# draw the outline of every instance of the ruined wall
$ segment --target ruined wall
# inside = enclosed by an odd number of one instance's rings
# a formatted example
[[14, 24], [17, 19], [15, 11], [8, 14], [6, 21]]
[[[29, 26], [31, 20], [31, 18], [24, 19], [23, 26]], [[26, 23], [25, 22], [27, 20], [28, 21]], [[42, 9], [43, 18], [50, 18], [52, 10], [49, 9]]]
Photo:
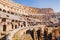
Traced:
[[35, 8], [26, 6], [16, 3], [12, 1], [10, 1], [4, 0], [6, 1], [2, 0], [0, 2], [1, 8], [7, 11], [15, 13], [24, 14], [36, 14], [47, 13], [47, 14], [54, 13], [54, 10], [51, 8]]
[[54, 16], [54, 10], [51, 8], [38, 8], [30, 7], [20, 4], [14, 2], [10, 0], [0, 0], [0, 29], [1, 33], [4, 32], [2, 33], [6, 32], [5, 33], [9, 31], [13, 30], [20, 27], [28, 27], [32, 25], [33, 26], [37, 26], [39, 24], [40, 26], [41, 22], [44, 22], [41, 24], [45, 24], [46, 21], [49, 21], [49, 17], [50, 19], [53, 14]]

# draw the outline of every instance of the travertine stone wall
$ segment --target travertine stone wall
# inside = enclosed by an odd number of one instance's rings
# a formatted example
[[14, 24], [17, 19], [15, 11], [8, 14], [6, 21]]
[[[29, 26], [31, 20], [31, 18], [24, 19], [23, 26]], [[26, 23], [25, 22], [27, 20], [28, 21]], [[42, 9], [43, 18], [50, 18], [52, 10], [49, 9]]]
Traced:
[[43, 8], [39, 9], [41, 8], [36, 8], [25, 6], [20, 4], [14, 3], [15, 2], [4, 0], [6, 1], [2, 0], [0, 1], [0, 5], [3, 5], [1, 6], [3, 10], [4, 8], [7, 12], [8, 11], [16, 13], [25, 14], [35, 14], [46, 13], [50, 13], [48, 14], [53, 13], [54, 13], [54, 10], [51, 8]]
[[[10, 31], [19, 28], [19, 27], [26, 27], [27, 26], [27, 27], [30, 27], [30, 26], [37, 26], [38, 25], [38, 26], [42, 24], [42, 25], [44, 25], [52, 20], [51, 18], [53, 18], [53, 15], [54, 17], [57, 16], [58, 17], [58, 16], [54, 14], [54, 10], [52, 8], [34, 8], [34, 7], [25, 6], [26, 5], [19, 4], [14, 2], [10, 0], [0, 0], [0, 31], [1, 31], [1, 33], [6, 33]], [[54, 20], [53, 22], [55, 22]], [[55, 15], [55, 16], [54, 15]], [[51, 20], [50, 19], [51, 19]], [[43, 34], [42, 34], [43, 35]], [[43, 40], [43, 39], [42, 40]]]

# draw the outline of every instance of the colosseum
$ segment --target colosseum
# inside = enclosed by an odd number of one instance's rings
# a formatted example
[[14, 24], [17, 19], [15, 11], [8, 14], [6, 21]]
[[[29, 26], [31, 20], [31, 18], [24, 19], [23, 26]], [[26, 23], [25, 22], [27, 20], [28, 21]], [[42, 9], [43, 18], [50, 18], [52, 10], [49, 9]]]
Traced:
[[59, 38], [60, 36], [60, 12], [56, 12], [51, 8], [37, 8], [31, 7], [16, 3], [14, 1], [10, 0], [0, 0], [0, 40], [60, 40]]

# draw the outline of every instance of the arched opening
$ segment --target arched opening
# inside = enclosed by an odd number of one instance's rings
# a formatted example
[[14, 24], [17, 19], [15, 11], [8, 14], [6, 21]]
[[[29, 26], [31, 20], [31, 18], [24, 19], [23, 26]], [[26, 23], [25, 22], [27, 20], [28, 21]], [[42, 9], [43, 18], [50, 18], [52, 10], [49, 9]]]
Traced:
[[44, 40], [48, 40], [47, 39], [48, 34], [47, 36], [48, 33], [48, 29], [46, 27], [44, 30]]
[[27, 30], [26, 33], [27, 34], [31, 31], [29, 30]]
[[34, 40], [34, 30], [31, 30], [30, 32], [31, 36], [33, 39]]
[[14, 22], [19, 22], [17, 20]]
[[23, 25], [20, 26], [23, 27]]
[[15, 25], [15, 30], [17, 27], [17, 25]]
[[2, 22], [6, 22], [6, 18], [2, 18]]
[[4, 10], [3, 8], [3, 12], [6, 12], [5, 8]]
[[27, 29], [26, 34], [30, 34], [33, 40], [34, 40], [34, 30], [28, 30]]
[[13, 26], [12, 24], [12, 28], [13, 30]]
[[9, 25], [11, 23], [8, 22], [7, 24]]
[[18, 23], [18, 26], [20, 26], [20, 23]]
[[11, 14], [14, 14], [12, 11]]
[[14, 22], [14, 20], [11, 21]]
[[8, 17], [9, 17], [9, 15], [5, 15]]
[[10, 13], [8, 10], [7, 13]]
[[6, 31], [6, 25], [3, 25], [3, 31]]
[[2, 11], [1, 7], [0, 10], [1, 11]]
[[40, 30], [37, 30], [37, 34], [38, 40], [40, 39]]
[[24, 24], [23, 22], [24, 26], [26, 26], [25, 21]]

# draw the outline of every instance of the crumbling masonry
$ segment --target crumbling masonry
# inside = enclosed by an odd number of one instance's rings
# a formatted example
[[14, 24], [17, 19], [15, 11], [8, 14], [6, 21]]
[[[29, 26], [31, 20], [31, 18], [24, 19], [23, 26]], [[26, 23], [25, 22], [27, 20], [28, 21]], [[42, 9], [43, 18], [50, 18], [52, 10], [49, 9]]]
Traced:
[[[47, 27], [59, 27], [60, 25], [60, 13], [58, 12], [55, 13], [53, 9], [51, 8], [38, 8], [30, 7], [16, 3], [11, 0], [0, 0], [0, 36], [9, 34], [11, 31], [21, 27], [21, 28], [24, 27], [29, 27], [33, 26], [31, 27], [43, 25]], [[40, 40], [38, 39], [44, 40], [43, 37], [44, 34], [42, 33], [38, 34], [41, 35], [39, 34], [43, 35], [39, 38], [40, 37], [35, 37], [38, 35], [35, 29], [33, 29], [34, 31], [34, 40]], [[53, 34], [52, 37], [53, 39], [51, 40], [56, 40], [53, 38], [55, 35], [55, 31], [57, 30], [54, 30], [52, 34]], [[47, 29], [45, 30], [43, 31], [45, 31], [49, 30]], [[56, 33], [59, 34], [59, 33], [60, 32]]]

